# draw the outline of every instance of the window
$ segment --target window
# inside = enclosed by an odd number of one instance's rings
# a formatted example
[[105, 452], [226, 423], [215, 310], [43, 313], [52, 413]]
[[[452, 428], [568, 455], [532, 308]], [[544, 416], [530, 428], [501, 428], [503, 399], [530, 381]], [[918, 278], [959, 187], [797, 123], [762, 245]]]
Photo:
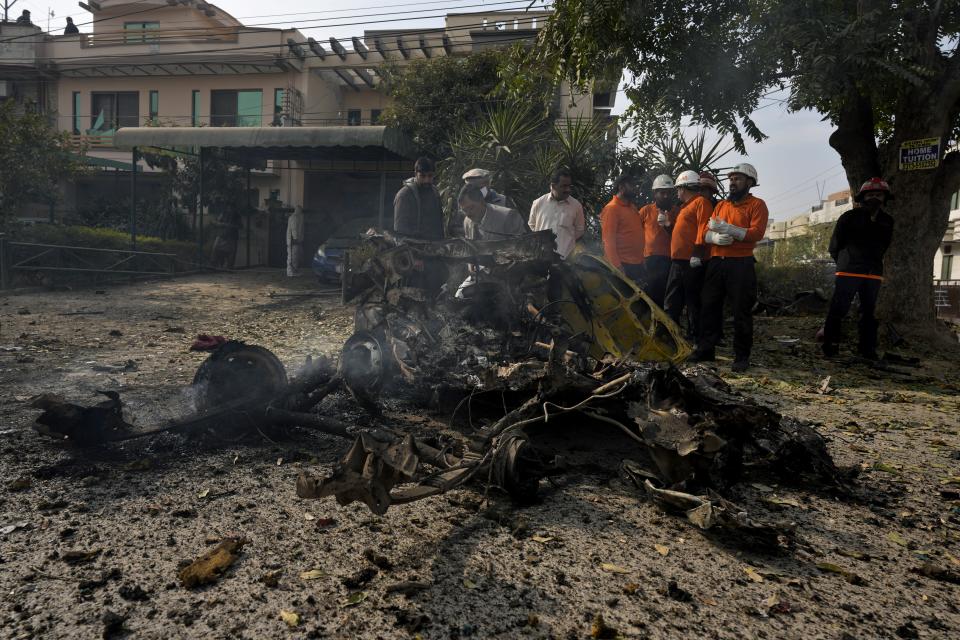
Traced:
[[107, 132], [122, 127], [139, 127], [139, 92], [118, 92], [112, 93], [96, 92], [91, 94], [91, 128], [100, 132]]
[[845, 198], [838, 199], [834, 201], [834, 206], [841, 206], [845, 205], [849, 203], [849, 197], [845, 197]]
[[201, 99], [199, 90], [192, 90], [192, 105], [191, 126], [195, 127], [200, 126], [200, 121]]
[[611, 92], [607, 92], [595, 93], [593, 96], [593, 108], [606, 108], [611, 107]]
[[272, 126], [280, 126], [282, 123], [281, 116], [284, 114], [285, 90], [281, 88], [274, 89], [274, 100], [273, 117]]
[[371, 109], [370, 124], [378, 124], [382, 113], [382, 109]]
[[226, 90], [224, 91], [211, 91], [211, 126], [225, 126], [258, 127], [262, 125], [262, 90]]
[[955, 210], [960, 208], [960, 192], [957, 192], [952, 195], [951, 200], [951, 210]]
[[940, 275], [940, 280], [948, 280], [952, 279], [952, 264], [954, 256], [952, 255], [943, 255], [941, 268]]
[[149, 93], [149, 117], [152, 124], [158, 124], [159, 108], [159, 90], [151, 90]]
[[347, 126], [357, 126], [361, 124], [361, 110], [357, 109], [351, 109], [347, 111]]
[[72, 101], [73, 119], [72, 130], [74, 134], [80, 134], [83, 128], [82, 124], [81, 105], [81, 92], [76, 91], [72, 93]]
[[157, 42], [159, 33], [159, 22], [124, 22], [124, 42], [128, 43], [151, 42]]

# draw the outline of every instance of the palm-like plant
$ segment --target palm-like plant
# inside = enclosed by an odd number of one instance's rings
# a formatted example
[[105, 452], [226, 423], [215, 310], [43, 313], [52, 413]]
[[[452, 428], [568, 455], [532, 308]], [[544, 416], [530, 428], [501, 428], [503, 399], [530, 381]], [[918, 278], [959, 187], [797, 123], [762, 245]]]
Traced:
[[683, 170], [710, 171], [718, 176], [729, 167], [720, 166], [720, 161], [735, 149], [735, 145], [725, 136], [720, 136], [710, 145], [707, 141], [707, 130], [702, 129], [689, 140], [685, 137], [679, 127], [675, 127], [672, 131], [646, 145], [646, 155], [656, 171], [675, 176]]

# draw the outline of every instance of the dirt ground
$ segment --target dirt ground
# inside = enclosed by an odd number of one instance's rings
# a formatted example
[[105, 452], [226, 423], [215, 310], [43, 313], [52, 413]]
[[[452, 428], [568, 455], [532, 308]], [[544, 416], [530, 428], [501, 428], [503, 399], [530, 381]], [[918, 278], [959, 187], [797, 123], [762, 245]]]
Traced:
[[[21, 294], [0, 299], [0, 634], [4, 638], [246, 638], [279, 637], [388, 638], [592, 638], [941, 638], [960, 637], [960, 586], [913, 572], [927, 563], [960, 573], [960, 370], [957, 351], [902, 351], [923, 358], [923, 366], [904, 375], [874, 370], [856, 362], [825, 362], [815, 356], [816, 318], [757, 319], [755, 366], [747, 375], [731, 374], [728, 359], [717, 367], [731, 385], [786, 414], [815, 422], [839, 464], [861, 466], [857, 499], [750, 477], [728, 495], [753, 514], [795, 521], [800, 545], [790, 555], [770, 556], [703, 532], [662, 511], [617, 477], [616, 463], [633, 455], [633, 445], [598, 425], [569, 436], [582, 463], [553, 486], [544, 483], [542, 502], [515, 510], [504, 497], [492, 497], [493, 509], [479, 509], [483, 488], [456, 491], [374, 516], [359, 503], [341, 508], [332, 500], [302, 501], [293, 488], [301, 468], [324, 473], [347, 449], [348, 442], [305, 432], [281, 443], [196, 448], [173, 434], [77, 453], [40, 437], [30, 427], [38, 412], [28, 404], [35, 395], [53, 391], [81, 404], [95, 401], [96, 390], [119, 390], [137, 424], [154, 424], [188, 410], [190, 397], [183, 391], [205, 355], [187, 351], [196, 333], [219, 334], [271, 348], [293, 373], [308, 354], [335, 354], [352, 329], [352, 312], [333, 297], [269, 296], [270, 292], [305, 293], [317, 287], [310, 277], [289, 280], [273, 272], [194, 277], [69, 292]], [[192, 591], [179, 586], [177, 570], [231, 534], [248, 540], [238, 560], [216, 584]], [[392, 426], [420, 433], [450, 417], [388, 413]], [[773, 336], [801, 337], [797, 353], [786, 353]], [[368, 567], [377, 573], [358, 586], [349, 579]], [[343, 417], [347, 400], [331, 398], [329, 408]], [[366, 415], [350, 412], [345, 419], [363, 424]], [[817, 392], [826, 375], [833, 392]]]

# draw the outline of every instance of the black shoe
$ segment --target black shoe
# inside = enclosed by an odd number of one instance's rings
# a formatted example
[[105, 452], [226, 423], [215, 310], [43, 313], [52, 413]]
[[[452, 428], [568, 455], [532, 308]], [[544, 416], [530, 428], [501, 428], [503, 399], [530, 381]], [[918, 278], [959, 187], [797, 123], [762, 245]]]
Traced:
[[715, 354], [713, 350], [697, 350], [690, 356], [690, 361], [695, 362], [710, 362], [715, 361]]
[[830, 358], [836, 357], [839, 353], [839, 348], [837, 344], [829, 343], [824, 342], [821, 347], [823, 353], [825, 357]]
[[731, 370], [734, 372], [742, 372], [746, 371], [749, 367], [749, 360], [745, 359], [737, 359], [731, 366]]

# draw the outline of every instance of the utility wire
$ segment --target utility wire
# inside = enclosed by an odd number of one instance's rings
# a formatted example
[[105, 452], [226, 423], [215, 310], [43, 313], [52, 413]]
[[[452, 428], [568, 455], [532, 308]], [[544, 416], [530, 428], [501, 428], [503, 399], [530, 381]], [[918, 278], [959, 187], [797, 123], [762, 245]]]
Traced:
[[[119, 18], [143, 13], [156, 10], [158, 7], [152, 6], [147, 8], [111, 16], [108, 18], [95, 19], [87, 22], [76, 23], [76, 26], [86, 26], [108, 20], [113, 20]], [[16, 41], [29, 37], [34, 37], [38, 35], [49, 35], [53, 33], [53, 29], [49, 31], [41, 31], [40, 34], [26, 34], [1, 40], [0, 43], [4, 43]], [[137, 5], [141, 4], [146, 0], [140, 0], [131, 4]], [[44, 40], [39, 41], [34, 41], [33, 44], [47, 42]]]
[[[287, 43], [272, 43], [264, 45], [250, 45], [242, 47], [218, 48], [187, 51], [158, 52], [144, 55], [152, 59], [159, 57], [191, 55], [209, 53], [232, 54], [238, 52], [282, 48], [289, 48]], [[440, 32], [451, 33], [474, 30], [478, 27], [490, 26], [481, 22], [464, 25], [447, 29], [440, 27], [406, 29], [380, 32], [377, 36], [383, 38], [399, 36], [435, 35]], [[103, 61], [115, 58], [124, 59], [132, 56], [128, 52], [96, 57], [97, 67], [102, 66]], [[77, 61], [77, 57], [44, 58], [44, 61]], [[350, 26], [358, 24], [370, 24], [370, 22], [361, 22], [330, 26]], [[491, 32], [508, 35], [512, 30], [505, 29]], [[294, 42], [302, 46], [309, 46], [308, 40]], [[428, 48], [443, 48], [442, 44], [428, 45]], [[491, 38], [484, 43], [494, 43], [499, 40]], [[401, 51], [399, 47], [395, 49], [384, 48], [385, 51]], [[509, 37], [505, 40], [518, 40], [517, 36]], [[409, 18], [397, 20], [413, 20], [422, 18]], [[141, 44], [150, 44], [151, 40], [146, 40]], [[439, 19], [445, 15], [431, 16]], [[408, 49], [419, 49], [420, 47], [413, 46]], [[329, 55], [338, 55], [334, 52], [328, 52]], [[139, 66], [150, 63], [139, 62]], [[386, 20], [382, 22], [395, 22], [392, 20]], [[346, 53], [354, 53], [351, 49]], [[300, 29], [289, 29], [292, 31]]]
[[[292, 24], [288, 27], [277, 28], [276, 31], [289, 31], [332, 27], [353, 26], [376, 23], [434, 19], [446, 17], [447, 13], [402, 18], [332, 24], [324, 24], [328, 20], [351, 19], [362, 17], [379, 17], [424, 12], [432, 9], [423, 9], [399, 12], [352, 15], [341, 16], [303, 25]], [[257, 25], [240, 25], [236, 26], [210, 27], [189, 27], [178, 29], [178, 31], [191, 31], [206, 32], [210, 35], [222, 35], [236, 33], [262, 31]], [[511, 4], [515, 7], [497, 9], [493, 13], [508, 11], [514, 12], [523, 9], [523, 3], [518, 0], [506, 0], [501, 2], [481, 4], [459, 5], [448, 9], [457, 9]], [[76, 26], [87, 25], [154, 10], [156, 6], [150, 8], [91, 21]], [[25, 34], [0, 41], [9, 42], [35, 36], [39, 34]], [[151, 41], [183, 37], [178, 35], [163, 36], [158, 34]], [[121, 31], [110, 31], [99, 35], [120, 35], [127, 32]], [[38, 44], [47, 42], [47, 40], [34, 40], [31, 44]], [[40, 35], [54, 35], [50, 32], [40, 32]], [[286, 24], [284, 23], [262, 23], [266, 24]], [[433, 27], [434, 31], [443, 27]], [[390, 35], [388, 32], [381, 35]]]

